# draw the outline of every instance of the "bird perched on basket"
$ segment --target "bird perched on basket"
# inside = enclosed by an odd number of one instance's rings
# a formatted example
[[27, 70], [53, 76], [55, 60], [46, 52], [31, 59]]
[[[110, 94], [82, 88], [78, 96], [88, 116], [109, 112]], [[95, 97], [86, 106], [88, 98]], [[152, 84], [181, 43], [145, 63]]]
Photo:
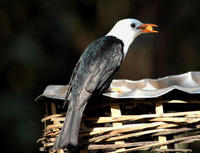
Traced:
[[126, 55], [128, 51], [129, 47], [137, 36], [144, 33], [155, 33], [159, 32], [153, 29], [153, 28], [158, 26], [154, 24], [144, 24], [138, 20], [132, 18], [124, 19], [117, 22], [108, 34], [92, 42], [85, 50], [81, 56], [74, 69], [70, 79], [66, 100], [68, 97], [69, 101], [68, 109], [67, 111], [65, 120], [61, 131], [54, 144], [53, 149], [56, 150], [66, 147], [69, 149], [78, 146], [78, 135], [81, 121], [83, 113], [88, 101], [91, 97], [95, 95], [100, 94], [108, 89], [112, 81], [115, 74], [119, 68]]

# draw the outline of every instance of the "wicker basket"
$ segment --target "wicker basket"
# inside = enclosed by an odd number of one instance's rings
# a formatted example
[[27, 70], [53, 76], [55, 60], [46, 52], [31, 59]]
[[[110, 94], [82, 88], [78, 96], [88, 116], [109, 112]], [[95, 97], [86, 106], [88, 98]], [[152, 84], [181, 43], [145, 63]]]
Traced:
[[[156, 79], [158, 80], [147, 79], [136, 81], [126, 81], [128, 80], [114, 81], [111, 86], [125, 89], [125, 91], [120, 93], [104, 93], [107, 96], [95, 97], [89, 101], [83, 116], [81, 127], [79, 133], [79, 144], [80, 152], [107, 152], [111, 153], [122, 152], [129, 152], [143, 150], [148, 150], [160, 152], [189, 152], [192, 150], [187, 148], [187, 144], [200, 140], [200, 72], [190, 72], [185, 74], [162, 78]], [[67, 86], [48, 86], [42, 95], [36, 99], [45, 103], [46, 111], [45, 117], [41, 120], [44, 125], [44, 132], [42, 136], [43, 137], [38, 140], [42, 145], [41, 149], [51, 153], [51, 148], [61, 129], [65, 116], [66, 110], [61, 109], [65, 94], [67, 90]], [[67, 152], [67, 149], [62, 149], [57, 152]]]
[[[85, 111], [81, 128], [79, 134], [80, 146], [85, 152], [85, 149], [90, 150], [102, 150], [108, 152], [126, 152], [140, 150], [152, 150], [162, 152], [176, 151], [177, 152], [188, 152], [192, 150], [186, 149], [178, 148], [178, 144], [189, 143], [200, 140], [200, 100], [148, 100], [118, 99], [102, 98], [100, 100], [92, 99], [89, 103]], [[65, 116], [65, 112], [61, 112], [60, 108], [61, 104], [57, 100], [48, 99], [44, 99], [46, 107], [46, 114], [42, 121], [44, 125], [44, 132], [42, 137], [37, 141], [43, 144], [43, 150], [49, 150], [52, 146], [62, 126]], [[173, 107], [178, 108], [179, 111], [175, 111]]]

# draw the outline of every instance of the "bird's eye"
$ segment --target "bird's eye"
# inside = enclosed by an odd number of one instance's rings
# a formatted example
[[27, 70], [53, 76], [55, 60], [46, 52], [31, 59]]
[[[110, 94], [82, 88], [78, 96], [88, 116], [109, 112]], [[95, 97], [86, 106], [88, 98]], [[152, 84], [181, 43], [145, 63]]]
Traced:
[[131, 27], [134, 28], [135, 28], [136, 25], [133, 23], [131, 23]]

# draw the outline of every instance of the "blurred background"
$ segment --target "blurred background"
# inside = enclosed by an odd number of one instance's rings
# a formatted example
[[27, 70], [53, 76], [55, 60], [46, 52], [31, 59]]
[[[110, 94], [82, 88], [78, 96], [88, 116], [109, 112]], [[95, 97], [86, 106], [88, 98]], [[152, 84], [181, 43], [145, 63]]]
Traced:
[[67, 84], [72, 71], [80, 55], [91, 41], [105, 35], [118, 20], [125, 18], [136, 18], [145, 23], [153, 23], [159, 25], [159, 34], [155, 34], [141, 35], [136, 39], [131, 47], [127, 56], [116, 77], [116, 78], [136, 80], [146, 78], [154, 78], [183, 73], [190, 71], [198, 71], [200, 67], [200, 50], [199, 52], [200, 34], [200, 0], [195, 0], [191, 1], [185, 0], [167, 0], [163, 1], [155, 0], [77, 0], [70, 1], [66, 0], [17, 0], [13, 1], [9, 0], [0, 0], [0, 53], [1, 73], [0, 112], [1, 125], [0, 128], [0, 134], [1, 152], [7, 152], [34, 153], [38, 152], [38, 145], [36, 142], [42, 132], [42, 125], [40, 121], [44, 113], [44, 105], [33, 101], [41, 93], [48, 84]]

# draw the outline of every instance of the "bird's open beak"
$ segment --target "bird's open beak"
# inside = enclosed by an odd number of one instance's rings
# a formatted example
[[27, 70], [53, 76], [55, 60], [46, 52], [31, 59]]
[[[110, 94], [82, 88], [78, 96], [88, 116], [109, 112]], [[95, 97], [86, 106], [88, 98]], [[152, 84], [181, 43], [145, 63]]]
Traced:
[[158, 31], [154, 30], [153, 27], [159, 27], [157, 25], [153, 24], [144, 24], [138, 27], [137, 28], [137, 29], [141, 29], [141, 32], [144, 33], [158, 33]]

